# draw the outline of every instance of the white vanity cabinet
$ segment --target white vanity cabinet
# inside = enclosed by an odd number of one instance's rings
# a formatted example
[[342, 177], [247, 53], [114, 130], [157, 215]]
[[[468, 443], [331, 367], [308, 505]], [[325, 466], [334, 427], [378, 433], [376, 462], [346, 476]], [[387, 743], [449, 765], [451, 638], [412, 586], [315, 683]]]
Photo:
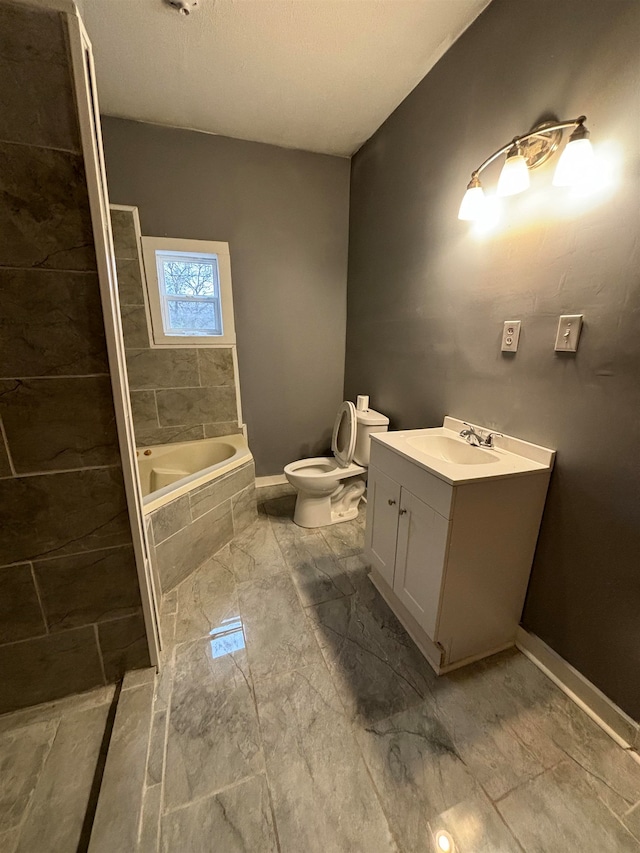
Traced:
[[435, 636], [441, 585], [450, 523], [424, 501], [379, 470], [370, 467], [368, 484], [369, 506], [367, 522], [367, 546], [371, 552], [371, 559], [387, 584], [430, 636]]
[[493, 475], [487, 470], [480, 476], [468, 478], [438, 475], [425, 457], [410, 451], [392, 432], [372, 439], [368, 479], [365, 554], [371, 564], [371, 579], [437, 672], [445, 672], [514, 644], [526, 592], [551, 469], [535, 463], [532, 471]]

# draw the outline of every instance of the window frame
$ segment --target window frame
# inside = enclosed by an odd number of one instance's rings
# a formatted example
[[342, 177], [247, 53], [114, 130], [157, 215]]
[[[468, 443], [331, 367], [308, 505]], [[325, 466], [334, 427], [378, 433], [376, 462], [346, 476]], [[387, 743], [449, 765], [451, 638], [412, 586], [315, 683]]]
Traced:
[[[178, 238], [141, 236], [142, 253], [145, 272], [146, 288], [151, 324], [151, 339], [153, 347], [196, 347], [233, 346], [236, 342], [232, 290], [229, 244], [225, 242], [180, 239]], [[219, 307], [223, 335], [172, 335], [166, 333], [163, 319], [166, 294], [162, 292], [156, 252], [191, 255], [196, 260], [206, 255], [215, 256], [217, 261], [219, 292]]]

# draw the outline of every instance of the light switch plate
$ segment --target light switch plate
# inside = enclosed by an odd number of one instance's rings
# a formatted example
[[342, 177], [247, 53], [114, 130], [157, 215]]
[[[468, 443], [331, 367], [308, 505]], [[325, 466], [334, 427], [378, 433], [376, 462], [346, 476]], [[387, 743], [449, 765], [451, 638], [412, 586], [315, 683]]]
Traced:
[[578, 348], [578, 343], [582, 326], [583, 315], [562, 315], [559, 320], [555, 345], [555, 350], [563, 352], [576, 352]]
[[521, 322], [520, 320], [504, 321], [501, 351], [506, 352], [516, 352], [518, 348], [518, 344], [520, 332]]

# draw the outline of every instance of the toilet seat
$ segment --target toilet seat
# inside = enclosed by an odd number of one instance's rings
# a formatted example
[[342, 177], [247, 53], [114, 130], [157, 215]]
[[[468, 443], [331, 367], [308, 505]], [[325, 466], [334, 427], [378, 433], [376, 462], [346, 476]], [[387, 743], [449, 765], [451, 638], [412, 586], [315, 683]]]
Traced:
[[304, 475], [320, 485], [325, 481], [327, 482], [349, 478], [364, 473], [367, 469], [353, 462], [341, 468], [334, 457], [313, 457], [292, 462], [285, 466], [285, 474], [293, 474]]
[[333, 431], [331, 449], [340, 468], [347, 468], [352, 462], [356, 444], [357, 430], [356, 406], [350, 401], [344, 401], [338, 409]]

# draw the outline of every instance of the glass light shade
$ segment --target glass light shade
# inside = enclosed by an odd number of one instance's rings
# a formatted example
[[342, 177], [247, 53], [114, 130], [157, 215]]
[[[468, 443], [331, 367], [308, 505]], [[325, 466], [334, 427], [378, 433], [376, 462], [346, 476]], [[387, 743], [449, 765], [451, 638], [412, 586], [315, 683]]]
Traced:
[[449, 834], [446, 831], [442, 830], [437, 833], [436, 838], [437, 846], [439, 851], [442, 851], [442, 853], [454, 853], [454, 846], [453, 841]]
[[525, 157], [519, 154], [508, 155], [500, 175], [497, 187], [497, 196], [502, 197], [514, 195], [528, 189], [530, 184], [529, 171]]
[[458, 218], [465, 221], [476, 221], [482, 219], [486, 209], [486, 199], [482, 187], [479, 185], [468, 187], [464, 196], [459, 209]]
[[568, 186], [575, 187], [587, 182], [593, 177], [595, 162], [595, 156], [589, 139], [585, 137], [569, 141], [564, 150], [557, 165], [553, 180], [553, 186]]

